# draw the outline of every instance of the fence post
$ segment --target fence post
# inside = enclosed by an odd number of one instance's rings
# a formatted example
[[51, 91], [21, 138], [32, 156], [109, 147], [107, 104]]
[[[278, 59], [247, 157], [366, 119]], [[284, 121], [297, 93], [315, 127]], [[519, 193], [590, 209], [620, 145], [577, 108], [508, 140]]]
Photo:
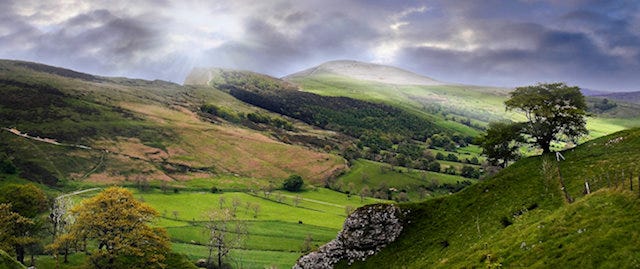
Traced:
[[587, 195], [590, 194], [590, 189], [589, 184], [587, 179], [585, 179], [585, 191]]

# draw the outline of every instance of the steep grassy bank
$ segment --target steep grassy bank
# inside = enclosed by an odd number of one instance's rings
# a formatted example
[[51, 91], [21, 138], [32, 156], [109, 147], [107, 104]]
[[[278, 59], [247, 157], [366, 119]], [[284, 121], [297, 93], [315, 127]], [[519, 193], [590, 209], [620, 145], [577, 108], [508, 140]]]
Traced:
[[[492, 179], [474, 185], [457, 194], [420, 203], [400, 205], [409, 211], [406, 228], [398, 240], [364, 263], [356, 263], [357, 268], [367, 268], [375, 264], [390, 268], [408, 267], [413, 268], [434, 267], [449, 268], [493, 266], [517, 267], [614, 268], [619, 267], [626, 268], [638, 266], [640, 247], [635, 243], [640, 235], [640, 218], [635, 212], [640, 208], [636, 164], [640, 157], [640, 130], [635, 129], [621, 132], [589, 142], [563, 153], [567, 160], [558, 163], [553, 156], [540, 156], [524, 159], [509, 167]], [[570, 204], [561, 190], [559, 171], [569, 195], [575, 201]], [[589, 181], [592, 194], [584, 195], [585, 180]], [[633, 192], [629, 182], [634, 184]]]

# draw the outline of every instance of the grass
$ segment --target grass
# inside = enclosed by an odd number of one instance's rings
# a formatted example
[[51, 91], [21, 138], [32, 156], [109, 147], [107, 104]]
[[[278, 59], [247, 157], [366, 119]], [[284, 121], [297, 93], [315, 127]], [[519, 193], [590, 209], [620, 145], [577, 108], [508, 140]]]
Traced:
[[[193, 260], [207, 257], [208, 252], [204, 245], [205, 235], [203, 227], [207, 212], [220, 208], [220, 199], [224, 200], [222, 207], [231, 209], [233, 199], [239, 199], [241, 203], [237, 210], [237, 219], [246, 223], [248, 235], [243, 245], [232, 252], [232, 259], [247, 268], [262, 268], [266, 266], [276, 265], [280, 268], [290, 267], [301, 254], [301, 248], [306, 237], [311, 235], [313, 247], [318, 247], [334, 238], [345, 220], [347, 207], [355, 208], [372, 203], [381, 202], [381, 200], [366, 198], [363, 202], [358, 198], [349, 198], [344, 194], [321, 188], [315, 188], [298, 193], [275, 191], [266, 199], [262, 193], [229, 192], [219, 193], [188, 191], [165, 194], [158, 190], [143, 192], [134, 189], [135, 196], [157, 209], [162, 216], [156, 220], [154, 225], [167, 228], [176, 252], [186, 254]], [[256, 219], [248, 205], [260, 204], [260, 209]], [[298, 205], [294, 205], [293, 198], [299, 195], [301, 199]], [[282, 197], [282, 201], [278, 201], [278, 197]]]
[[[150, 205], [158, 211], [160, 215], [151, 225], [166, 228], [171, 239], [174, 252], [185, 254], [194, 262], [208, 256], [208, 248], [204, 246], [206, 238], [204, 226], [207, 212], [220, 209], [220, 199], [224, 199], [223, 208], [232, 208], [233, 199], [240, 199], [241, 203], [236, 212], [237, 221], [243, 221], [247, 228], [247, 236], [243, 244], [231, 252], [229, 260], [232, 265], [240, 265], [244, 268], [261, 268], [273, 266], [277, 268], [290, 268], [303, 253], [302, 247], [306, 237], [311, 237], [311, 247], [316, 248], [335, 238], [341, 228], [349, 208], [355, 209], [364, 205], [389, 201], [369, 198], [363, 200], [324, 188], [307, 187], [304, 191], [298, 193], [276, 190], [267, 199], [262, 192], [254, 194], [247, 192], [231, 192], [215, 193], [196, 191], [163, 192], [157, 188], [142, 192], [137, 189], [130, 188], [135, 197]], [[71, 255], [72, 261], [68, 268], [76, 268], [75, 265], [81, 265], [86, 258], [83, 254]], [[75, 203], [79, 204], [81, 200], [93, 196], [95, 192], [73, 196]], [[252, 210], [247, 208], [247, 203], [253, 205], [257, 204], [261, 207], [256, 219]], [[43, 256], [38, 259], [40, 263], [49, 265], [53, 262], [49, 256]], [[295, 205], [292, 199], [300, 195], [299, 204]]]
[[[438, 189], [438, 186], [445, 183], [454, 184], [464, 181], [476, 181], [458, 176], [399, 167], [394, 167], [393, 171], [388, 164], [381, 163], [363, 159], [354, 160], [350, 171], [338, 179], [336, 184], [342, 191], [348, 191], [350, 187], [353, 193], [358, 194], [366, 185], [372, 192], [381, 187], [388, 188], [395, 188], [399, 190], [406, 190], [410, 200], [416, 201], [430, 197], [448, 194], [449, 190]], [[436, 192], [428, 193], [425, 197], [421, 197], [421, 188], [432, 187]]]
[[[242, 103], [226, 93], [206, 87], [183, 86], [167, 82], [137, 80], [122, 78], [101, 78], [37, 64], [26, 64], [14, 61], [0, 61], [0, 90], [7, 98], [0, 99], [0, 127], [14, 127], [23, 132], [68, 143], [76, 143], [89, 146], [95, 150], [80, 149], [67, 146], [56, 146], [15, 136], [0, 130], [2, 142], [0, 153], [9, 153], [16, 161], [16, 165], [24, 174], [25, 178], [52, 186], [68, 186], [63, 181], [110, 184], [131, 182], [141, 177], [151, 180], [178, 181], [189, 178], [212, 178], [217, 175], [237, 174], [247, 178], [278, 180], [295, 173], [307, 179], [319, 182], [345, 168], [344, 160], [338, 156], [313, 150], [303, 146], [282, 143], [272, 134], [222, 122], [213, 123], [197, 114], [198, 109], [204, 102], [234, 108], [239, 113], [257, 112], [277, 115]], [[304, 135], [310, 127], [306, 126], [298, 135]], [[244, 187], [236, 185], [229, 188]]]
[[[415, 85], [395, 85], [365, 81], [334, 75], [321, 73], [309, 76], [291, 78], [292, 81], [298, 84], [306, 91], [318, 94], [332, 96], [343, 96], [358, 99], [385, 103], [395, 106], [404, 108], [419, 114], [443, 116], [438, 123], [441, 126], [471, 136], [477, 136], [483, 132], [451, 120], [451, 116], [461, 118], [468, 118], [478, 126], [487, 126], [488, 122], [504, 120], [525, 121], [524, 116], [518, 113], [505, 111], [504, 101], [509, 97], [507, 89], [461, 85], [419, 86]], [[640, 120], [627, 110], [636, 111], [636, 107], [629, 108], [627, 104], [620, 104], [617, 113], [608, 113], [588, 118], [587, 125], [590, 135], [582, 142], [626, 129], [640, 126]]]
[[[640, 247], [634, 243], [640, 236], [640, 218], [636, 213], [640, 207], [636, 164], [640, 159], [640, 128], [620, 132], [591, 141], [563, 153], [567, 160], [558, 163], [553, 156], [540, 156], [525, 158], [505, 169], [493, 178], [474, 185], [458, 193], [420, 203], [399, 205], [410, 211], [405, 229], [399, 239], [364, 263], [355, 263], [354, 268], [368, 268], [375, 264], [391, 268], [422, 268], [427, 265], [436, 268], [464, 268], [493, 266], [539, 268], [628, 268], [638, 266]], [[572, 204], [566, 201], [558, 179], [558, 166], [570, 196], [576, 200]], [[584, 180], [590, 182], [592, 194], [584, 195]], [[631, 193], [628, 178], [633, 175], [635, 190]], [[608, 175], [611, 179], [611, 188], [606, 179]]]
[[[292, 266], [295, 261], [301, 254], [297, 252], [267, 251], [252, 250], [233, 250], [230, 254], [232, 258], [231, 265], [240, 268], [263, 268], [267, 267], [280, 268], [288, 268]], [[204, 246], [190, 244], [174, 243], [172, 245], [174, 251], [180, 253], [186, 253], [191, 260], [200, 259], [208, 256], [208, 249]]]
[[[471, 118], [486, 123], [492, 120], [497, 120], [513, 117], [504, 111], [502, 103], [506, 97], [507, 91], [503, 89], [468, 86], [447, 85], [435, 86], [401, 85], [396, 85], [364, 81], [334, 75], [320, 74], [304, 77], [292, 78], [291, 80], [299, 85], [306, 91], [318, 94], [332, 96], [342, 96], [371, 101], [382, 102], [407, 109], [416, 113], [426, 115], [431, 115], [444, 112], [444, 114], [452, 113], [460, 117]], [[443, 119], [439, 124], [449, 129], [473, 136], [480, 134], [477, 130], [453, 121], [447, 121]]]

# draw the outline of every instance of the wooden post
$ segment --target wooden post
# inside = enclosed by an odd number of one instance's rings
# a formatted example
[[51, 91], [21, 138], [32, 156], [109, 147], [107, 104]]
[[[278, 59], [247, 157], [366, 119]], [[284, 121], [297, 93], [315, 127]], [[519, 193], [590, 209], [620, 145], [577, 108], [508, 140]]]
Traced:
[[585, 190], [586, 194], [590, 194], [590, 189], [589, 184], [587, 179], [585, 179]]
[[564, 192], [565, 198], [568, 203], [572, 203], [573, 202], [573, 198], [570, 195], [564, 183], [563, 178], [561, 174], [560, 168], [558, 163], [557, 171], [558, 171], [559, 180], [561, 185], [561, 190]]
[[630, 172], [629, 177], [630, 190], [633, 191], [633, 173], [631, 173]]

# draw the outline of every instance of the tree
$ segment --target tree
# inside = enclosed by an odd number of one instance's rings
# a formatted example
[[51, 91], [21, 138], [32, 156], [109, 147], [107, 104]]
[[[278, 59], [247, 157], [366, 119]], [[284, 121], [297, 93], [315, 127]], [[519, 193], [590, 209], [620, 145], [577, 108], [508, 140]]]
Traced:
[[66, 244], [63, 240], [78, 242], [88, 240], [96, 241], [97, 249], [91, 252], [90, 260], [93, 267], [98, 268], [163, 268], [165, 259], [170, 250], [169, 239], [164, 228], [153, 228], [148, 225], [158, 213], [155, 209], [136, 200], [131, 192], [123, 188], [113, 187], [107, 189], [95, 196], [84, 201], [79, 205], [74, 207], [71, 211], [76, 220], [70, 229], [70, 237], [60, 237], [53, 243]]
[[[16, 214], [21, 218], [12, 215], [16, 222], [8, 222], [10, 233], [8, 234], [12, 249], [15, 253], [18, 261], [24, 264], [24, 258], [26, 251], [26, 247], [39, 241], [37, 235], [40, 230], [42, 222], [36, 217], [40, 214], [46, 211], [48, 202], [46, 195], [40, 188], [32, 184], [9, 184], [0, 188], [0, 204], [7, 204], [10, 211]], [[6, 251], [11, 249], [4, 248]]]
[[27, 218], [34, 218], [39, 214], [47, 210], [48, 201], [44, 192], [39, 188], [33, 184], [9, 184], [0, 188], [0, 203], [11, 203], [13, 211]]
[[207, 263], [211, 269], [213, 253], [215, 252], [217, 257], [217, 268], [222, 268], [223, 262], [223, 258], [227, 256], [232, 248], [237, 248], [241, 246], [247, 234], [246, 226], [244, 222], [236, 220], [232, 213], [228, 208], [217, 210], [215, 210], [208, 213], [207, 218], [208, 221], [205, 224], [205, 228], [208, 235], [207, 245], [209, 252]]
[[296, 192], [300, 191], [303, 185], [303, 180], [301, 176], [297, 175], [292, 175], [287, 178], [283, 184], [283, 188], [288, 191], [295, 192]]
[[480, 171], [471, 166], [464, 165], [461, 170], [461, 174], [460, 175], [467, 178], [476, 178], [476, 179], [480, 177]]
[[441, 166], [439, 162], [435, 161], [431, 162], [430, 162], [427, 168], [428, 171], [436, 172], [440, 172], [441, 170]]
[[300, 195], [296, 195], [293, 200], [293, 203], [296, 208], [300, 203], [302, 201], [302, 197]]
[[[63, 263], [67, 263], [70, 249], [73, 247], [74, 241], [73, 236], [69, 232], [69, 228], [74, 221], [72, 216], [69, 211], [73, 203], [71, 199], [65, 194], [54, 199], [51, 208], [51, 212], [49, 216], [51, 224], [51, 232], [54, 242], [46, 246], [46, 249], [53, 254], [63, 253], [64, 257]], [[56, 262], [58, 261], [56, 254]], [[59, 240], [58, 237], [62, 237]]]
[[25, 246], [32, 243], [38, 240], [28, 233], [34, 225], [34, 221], [19, 214], [13, 211], [11, 204], [4, 203], [0, 203], [0, 249], [8, 251], [13, 250], [16, 254], [16, 259], [24, 265]]
[[573, 139], [588, 133], [585, 118], [587, 106], [584, 97], [578, 87], [570, 87], [563, 83], [551, 83], [549, 84], [540, 84], [533, 86], [519, 87], [511, 93], [511, 97], [505, 103], [508, 110], [518, 110], [524, 112], [528, 120], [523, 131], [534, 139], [536, 144], [542, 148], [544, 153], [549, 153], [551, 142], [563, 136]]
[[520, 145], [518, 144], [525, 141], [521, 134], [522, 124], [518, 123], [494, 122], [490, 123], [486, 133], [479, 138], [478, 141], [480, 146], [483, 150], [483, 154], [487, 156], [488, 161], [491, 165], [500, 166], [505, 168], [511, 160], [516, 160], [519, 156], [518, 150]]

